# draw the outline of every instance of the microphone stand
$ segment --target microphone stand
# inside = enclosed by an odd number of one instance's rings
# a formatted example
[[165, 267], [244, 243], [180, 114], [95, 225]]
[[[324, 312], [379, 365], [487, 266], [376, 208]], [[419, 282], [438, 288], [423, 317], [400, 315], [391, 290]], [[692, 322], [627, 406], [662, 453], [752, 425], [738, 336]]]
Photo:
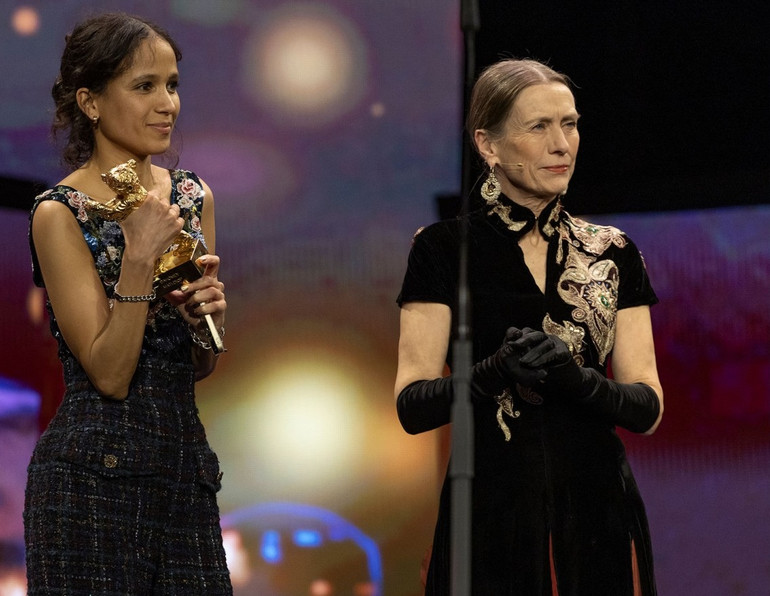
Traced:
[[[457, 326], [453, 349], [453, 382], [454, 398], [451, 409], [452, 431], [452, 443], [449, 473], [451, 485], [451, 596], [469, 596], [471, 592], [471, 546], [472, 482], [474, 471], [474, 447], [473, 414], [470, 396], [472, 356], [470, 313], [470, 294], [468, 284], [468, 224], [471, 160], [471, 145], [466, 139], [463, 143], [462, 164], [462, 196], [458, 291]], [[475, 74], [475, 36], [480, 27], [480, 18], [476, 0], [461, 0], [461, 24], [464, 34], [465, 49], [464, 76], [464, 114], [468, 107], [471, 89]]]

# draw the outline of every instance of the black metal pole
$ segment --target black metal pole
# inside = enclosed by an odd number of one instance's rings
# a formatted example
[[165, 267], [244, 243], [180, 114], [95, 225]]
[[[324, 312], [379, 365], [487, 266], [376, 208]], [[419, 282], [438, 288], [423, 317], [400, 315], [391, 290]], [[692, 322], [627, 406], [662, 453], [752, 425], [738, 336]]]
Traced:
[[[472, 355], [470, 294], [468, 286], [468, 222], [472, 147], [463, 133], [461, 212], [461, 234], [459, 264], [457, 325], [453, 347], [453, 361], [452, 365], [454, 397], [451, 413], [452, 423], [452, 444], [449, 474], [451, 482], [451, 596], [469, 596], [471, 592], [471, 543], [472, 481], [474, 473], [474, 447], [473, 414], [470, 396]], [[461, 26], [464, 33], [464, 74], [463, 115], [467, 109], [475, 73], [475, 36], [481, 24], [476, 0], [461, 0]]]

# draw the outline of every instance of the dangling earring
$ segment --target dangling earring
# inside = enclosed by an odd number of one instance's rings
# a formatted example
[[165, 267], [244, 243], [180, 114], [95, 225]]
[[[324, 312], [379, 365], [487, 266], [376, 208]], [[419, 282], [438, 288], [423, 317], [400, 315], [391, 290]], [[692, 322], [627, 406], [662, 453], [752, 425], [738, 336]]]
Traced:
[[98, 125], [99, 120], [99, 116], [93, 116], [92, 119], [93, 126], [95, 129]]
[[498, 198], [501, 193], [501, 186], [495, 174], [495, 166], [490, 166], [488, 177], [482, 185], [480, 193], [488, 204], [496, 204]]

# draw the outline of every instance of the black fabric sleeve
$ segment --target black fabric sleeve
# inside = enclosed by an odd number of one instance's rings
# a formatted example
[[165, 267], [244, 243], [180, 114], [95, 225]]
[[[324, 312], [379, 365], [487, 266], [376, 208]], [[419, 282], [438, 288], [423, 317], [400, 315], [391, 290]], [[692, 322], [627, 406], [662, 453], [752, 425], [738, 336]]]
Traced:
[[445, 304], [453, 308], [456, 300], [457, 258], [457, 239], [452, 220], [435, 223], [418, 231], [414, 237], [401, 290], [397, 298], [398, 305], [413, 301], [432, 302]]
[[618, 309], [626, 308], [643, 305], [653, 305], [658, 302], [658, 298], [653, 289], [647, 271], [645, 262], [641, 253], [632, 240], [624, 235], [627, 241], [626, 246], [616, 252], [613, 257], [618, 267], [620, 275], [618, 293]]

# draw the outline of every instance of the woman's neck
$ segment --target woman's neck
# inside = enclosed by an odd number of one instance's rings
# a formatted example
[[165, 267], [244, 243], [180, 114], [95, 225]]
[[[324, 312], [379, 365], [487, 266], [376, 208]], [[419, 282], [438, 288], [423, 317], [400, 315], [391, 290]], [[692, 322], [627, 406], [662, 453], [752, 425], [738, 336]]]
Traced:
[[542, 212], [556, 197], [553, 197], [508, 197], [515, 203], [531, 211], [537, 220]]
[[127, 153], [118, 153], [110, 152], [100, 153], [95, 151], [83, 167], [93, 169], [92, 175], [96, 174], [101, 181], [101, 174], [105, 173], [116, 166], [133, 159], [136, 164], [134, 168], [139, 178], [141, 185], [148, 189], [154, 188], [156, 184], [153, 173], [153, 168], [150, 155], [140, 159]]
[[[94, 154], [86, 163], [63, 179], [60, 183], [71, 187], [84, 193], [95, 200], [105, 202], [113, 198], [115, 194], [102, 179], [101, 175], [116, 166], [129, 160], [131, 156], [107, 156]], [[149, 158], [137, 163], [136, 170], [141, 184], [147, 190], [164, 188], [164, 181], [157, 176]]]

